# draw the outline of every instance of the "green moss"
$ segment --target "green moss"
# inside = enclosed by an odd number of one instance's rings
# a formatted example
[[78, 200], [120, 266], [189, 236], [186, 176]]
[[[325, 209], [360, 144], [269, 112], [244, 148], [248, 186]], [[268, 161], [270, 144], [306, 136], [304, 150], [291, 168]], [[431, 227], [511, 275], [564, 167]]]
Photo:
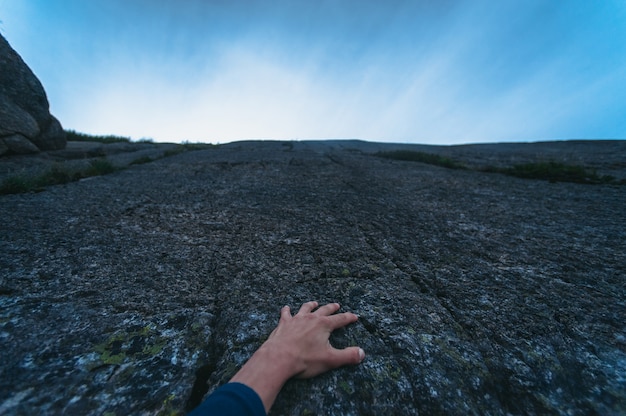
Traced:
[[438, 337], [434, 339], [434, 344], [436, 344], [442, 352], [457, 363], [462, 364], [466, 362], [464, 358], [457, 349], [450, 345], [445, 339]]
[[112, 335], [104, 342], [95, 346], [94, 350], [99, 354], [100, 363], [116, 365], [128, 360], [133, 360], [152, 357], [161, 353], [167, 344], [167, 340], [157, 335], [153, 329], [148, 325], [138, 330], [134, 331], [116, 333]]
[[162, 408], [158, 413], [159, 416], [176, 416], [181, 414], [182, 413], [178, 410], [173, 409], [173, 403], [172, 403], [176, 396], [173, 394], [171, 394], [165, 398], [162, 404]]
[[227, 375], [229, 379], [233, 376], [238, 372], [239, 368], [235, 363], [231, 362], [229, 363], [228, 363], [223, 371], [223, 374]]
[[343, 380], [339, 382], [339, 386], [346, 394], [350, 394], [354, 393], [354, 390], [350, 384]]
[[108, 364], [112, 365], [121, 364], [124, 360], [126, 358], [126, 354], [120, 348], [123, 342], [123, 336], [119, 334], [114, 334], [105, 342], [97, 345], [94, 350], [99, 353], [100, 361], [104, 364]]
[[137, 334], [138, 335], [146, 336], [150, 334], [150, 332], [154, 329], [147, 325], [143, 327]]
[[163, 341], [163, 342], [156, 343], [151, 345], [150, 344], [146, 344], [142, 350], [143, 354], [151, 356], [157, 355], [158, 354], [162, 351], [166, 344], [167, 343]]
[[191, 324], [191, 330], [194, 332], [199, 332], [203, 327], [203, 325], [197, 322], [195, 322]]
[[111, 351], [106, 350], [104, 351], [103, 351], [100, 357], [101, 361], [105, 364], [114, 365], [120, 364], [125, 360], [126, 356], [126, 354], [122, 352], [123, 353], [116, 354], [112, 354]]
[[403, 375], [403, 371], [395, 362], [386, 360], [386, 361], [375, 366], [374, 371], [370, 372], [370, 377], [374, 385], [380, 384], [397, 383], [401, 380]]

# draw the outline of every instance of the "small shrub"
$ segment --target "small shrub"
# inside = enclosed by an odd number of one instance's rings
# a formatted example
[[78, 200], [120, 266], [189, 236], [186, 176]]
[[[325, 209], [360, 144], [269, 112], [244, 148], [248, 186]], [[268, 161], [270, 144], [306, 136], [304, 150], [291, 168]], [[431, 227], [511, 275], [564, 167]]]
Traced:
[[149, 163], [153, 161], [153, 159], [148, 156], [144, 156], [134, 160], [130, 163], [132, 165]]
[[77, 176], [77, 172], [72, 172], [63, 165], [61, 164], [55, 164], [48, 172], [43, 174], [37, 178], [38, 184], [43, 187], [44, 186], [68, 183], [75, 180]]
[[188, 151], [203, 150], [209, 149], [218, 147], [217, 146], [217, 145], [212, 144], [208, 143], [192, 143], [188, 141], [183, 141], [182, 144], [183, 149]]
[[454, 169], [465, 169], [465, 166], [449, 158], [435, 154], [423, 152], [407, 150], [398, 150], [396, 151], [380, 152], [376, 153], [377, 156], [390, 159], [405, 161], [411, 161], [418, 162]]
[[111, 135], [91, 135], [74, 131], [75, 130], [66, 130], [66, 136], [68, 141], [84, 141], [106, 143], [126, 142], [130, 142], [132, 140], [130, 138], [126, 137]]
[[92, 160], [87, 168], [80, 170], [72, 169], [62, 163], [53, 165], [49, 170], [37, 176], [17, 175], [6, 178], [0, 185], [0, 194], [15, 194], [42, 190], [47, 186], [63, 184], [73, 182], [88, 177], [104, 175], [113, 172], [117, 170], [113, 164], [106, 158]]
[[103, 175], [115, 172], [116, 170], [115, 166], [108, 160], [104, 158], [100, 158], [102, 159], [97, 159], [90, 161], [90, 166], [85, 172], [85, 177], [96, 176]]
[[557, 162], [551, 161], [549, 162], [543, 162], [520, 164], [507, 168], [499, 168], [491, 167], [484, 170], [488, 172], [495, 172], [517, 177], [521, 178], [547, 180], [551, 182], [566, 182], [590, 184], [598, 184], [615, 183], [615, 178], [609, 175], [601, 176], [597, 175], [595, 170], [590, 171], [585, 167], [577, 165], [569, 165]]
[[196, 151], [209, 149], [216, 148], [216, 145], [205, 143], [192, 143], [187, 141], [183, 141], [182, 143], [174, 148], [164, 151], [164, 157], [174, 156], [187, 151]]
[[183, 146], [178, 146], [178, 147], [164, 151], [164, 157], [168, 157], [177, 155], [186, 151], [186, 148]]
[[16, 175], [4, 179], [0, 185], [0, 195], [15, 194], [28, 192], [36, 188], [35, 184], [32, 178], [20, 175]]

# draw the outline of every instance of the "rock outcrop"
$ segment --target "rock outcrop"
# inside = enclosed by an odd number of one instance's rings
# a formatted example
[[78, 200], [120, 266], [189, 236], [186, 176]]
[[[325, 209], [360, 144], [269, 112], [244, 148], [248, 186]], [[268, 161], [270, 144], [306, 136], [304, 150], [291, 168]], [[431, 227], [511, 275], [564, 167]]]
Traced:
[[48, 101], [43, 87], [35, 75], [2, 35], [0, 35], [0, 156], [6, 154], [24, 154], [35, 153], [45, 150], [55, 150], [64, 148], [66, 144], [65, 133], [58, 120], [50, 114]]
[[46, 189], [43, 193], [1, 196], [0, 273], [0, 415], [149, 415], [182, 414], [235, 373], [277, 324], [280, 308], [314, 299], [323, 303], [335, 301], [361, 317], [358, 322], [333, 334], [331, 341], [335, 346], [361, 345], [368, 355], [362, 365], [340, 369], [313, 379], [289, 381], [276, 401], [273, 415], [507, 415], [511, 414], [620, 415], [626, 411], [626, 209], [626, 186], [554, 183], [384, 159], [352, 149], [323, 144], [262, 142], [235, 144], [174, 156], [109, 175]]

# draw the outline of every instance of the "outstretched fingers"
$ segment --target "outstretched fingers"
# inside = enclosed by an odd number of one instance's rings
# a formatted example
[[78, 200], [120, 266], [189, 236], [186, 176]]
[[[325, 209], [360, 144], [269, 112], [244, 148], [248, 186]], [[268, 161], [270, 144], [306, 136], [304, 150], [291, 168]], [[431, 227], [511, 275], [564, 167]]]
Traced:
[[331, 330], [335, 330], [336, 329], [341, 328], [357, 321], [358, 320], [358, 316], [350, 312], [346, 312], [339, 314], [328, 316], [327, 321]]
[[[342, 307], [337, 303], [329, 303], [318, 308], [319, 304], [315, 301], [311, 301], [303, 304], [297, 314], [300, 315], [311, 313], [320, 317], [324, 317], [324, 322], [328, 323], [328, 327], [331, 331], [345, 326], [358, 320], [357, 315], [349, 312], [334, 314]], [[281, 317], [286, 318], [281, 310]], [[288, 312], [289, 317], [292, 316]]]
[[333, 314], [339, 310], [341, 306], [337, 303], [331, 303], [320, 307], [314, 312], [315, 314], [320, 315], [328, 316]]
[[309, 313], [318, 307], [318, 302], [314, 301], [309, 301], [311, 302], [304, 303], [301, 307], [298, 313]]

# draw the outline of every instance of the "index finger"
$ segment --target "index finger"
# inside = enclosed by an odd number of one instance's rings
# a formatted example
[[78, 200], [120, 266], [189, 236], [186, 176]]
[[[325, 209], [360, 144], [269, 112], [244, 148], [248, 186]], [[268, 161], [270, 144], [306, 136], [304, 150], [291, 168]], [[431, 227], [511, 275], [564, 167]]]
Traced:
[[358, 316], [350, 312], [339, 313], [341, 314], [332, 315], [327, 317], [327, 321], [331, 329], [334, 330], [348, 325], [358, 320]]
[[331, 303], [325, 305], [318, 308], [314, 313], [318, 315], [326, 315], [328, 316], [333, 314], [339, 310], [341, 306], [337, 303]]

